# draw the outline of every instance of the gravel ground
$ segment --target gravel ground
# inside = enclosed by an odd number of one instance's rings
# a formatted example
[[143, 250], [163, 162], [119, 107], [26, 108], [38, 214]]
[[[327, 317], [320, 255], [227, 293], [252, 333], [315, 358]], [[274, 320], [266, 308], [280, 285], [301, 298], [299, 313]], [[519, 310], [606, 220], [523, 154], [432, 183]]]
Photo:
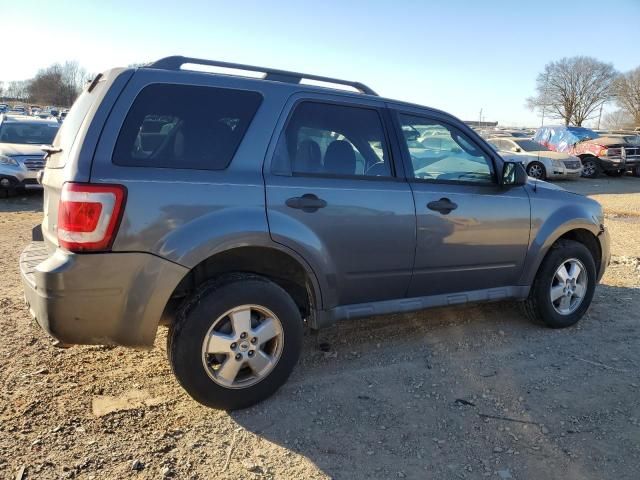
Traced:
[[[161, 332], [152, 351], [139, 351], [108, 347], [76, 347], [66, 350], [55, 349], [44, 333], [34, 327], [23, 305], [18, 269], [18, 254], [29, 240], [31, 227], [40, 222], [41, 196], [31, 195], [0, 201], [0, 272], [1, 381], [0, 400], [0, 478], [132, 478], [363, 479], [368, 478], [637, 479], [640, 471], [640, 288], [640, 180], [632, 178], [564, 182], [566, 188], [595, 196], [604, 205], [613, 239], [613, 261], [587, 315], [575, 328], [556, 331], [532, 325], [521, 316], [517, 305], [506, 303], [433, 310], [410, 315], [391, 316], [347, 322], [314, 336], [308, 334], [302, 360], [287, 384], [274, 397], [253, 408], [230, 414], [201, 407], [184, 394], [170, 374], [164, 351], [165, 331]], [[105, 405], [117, 410], [106, 414], [93, 410]], [[328, 342], [329, 352], [319, 351], [316, 342]]]

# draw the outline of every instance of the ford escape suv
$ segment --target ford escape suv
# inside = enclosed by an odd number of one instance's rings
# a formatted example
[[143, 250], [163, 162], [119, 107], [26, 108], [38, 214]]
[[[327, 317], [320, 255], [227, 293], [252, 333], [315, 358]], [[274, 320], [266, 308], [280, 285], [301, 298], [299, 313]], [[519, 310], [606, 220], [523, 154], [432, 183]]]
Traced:
[[[169, 326], [167, 356], [178, 381], [195, 400], [212, 407], [231, 409], [247, 407], [271, 395], [288, 378], [300, 354], [304, 324], [316, 330], [340, 320], [472, 302], [520, 299], [528, 316], [553, 328], [572, 326], [585, 314], [609, 259], [609, 241], [599, 203], [527, 177], [520, 163], [504, 161], [486, 142], [458, 119], [441, 111], [379, 97], [364, 84], [317, 76], [185, 57], [169, 57], [142, 68], [112, 69], [96, 77], [76, 101], [48, 151], [44, 176], [44, 219], [20, 259], [26, 301], [38, 324], [62, 344], [109, 344], [151, 348], [159, 325]], [[233, 68], [234, 75], [188, 70], [193, 65]], [[238, 76], [238, 70], [264, 72], [262, 79]]]

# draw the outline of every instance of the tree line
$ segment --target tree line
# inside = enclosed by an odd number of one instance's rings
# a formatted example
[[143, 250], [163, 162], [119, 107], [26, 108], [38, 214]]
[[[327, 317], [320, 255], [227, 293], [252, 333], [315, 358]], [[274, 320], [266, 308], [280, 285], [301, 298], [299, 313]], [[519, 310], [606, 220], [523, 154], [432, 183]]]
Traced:
[[0, 99], [66, 107], [70, 107], [79, 94], [86, 83], [91, 77], [84, 68], [75, 61], [69, 61], [62, 63], [55, 63], [38, 71], [34, 78], [20, 81], [0, 82]]
[[533, 110], [539, 111], [543, 117], [560, 119], [567, 125], [581, 126], [587, 120], [598, 118], [600, 123], [603, 105], [613, 101], [619, 109], [607, 114], [603, 120], [603, 125], [615, 129], [640, 127], [640, 67], [625, 73], [616, 72], [612, 64], [605, 63], [591, 57], [577, 56], [548, 63], [536, 79], [536, 95], [527, 99], [527, 105]]

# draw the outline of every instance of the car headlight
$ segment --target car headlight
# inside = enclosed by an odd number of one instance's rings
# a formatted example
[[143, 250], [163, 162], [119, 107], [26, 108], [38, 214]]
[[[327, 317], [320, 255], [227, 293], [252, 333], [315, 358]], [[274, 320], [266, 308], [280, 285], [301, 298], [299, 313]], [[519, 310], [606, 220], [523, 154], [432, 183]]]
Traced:
[[18, 166], [18, 162], [14, 159], [8, 156], [2, 155], [0, 155], [0, 165], [5, 165]]
[[560, 168], [564, 167], [564, 163], [562, 161], [558, 160], [552, 160], [553, 167], [554, 166]]

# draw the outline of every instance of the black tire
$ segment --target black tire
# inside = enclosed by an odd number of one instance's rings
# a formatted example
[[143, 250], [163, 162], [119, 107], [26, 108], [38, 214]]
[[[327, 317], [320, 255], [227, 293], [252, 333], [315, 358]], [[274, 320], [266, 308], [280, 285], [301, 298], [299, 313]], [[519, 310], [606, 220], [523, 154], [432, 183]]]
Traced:
[[[596, 282], [596, 269], [594, 260], [588, 248], [584, 245], [578, 242], [570, 240], [559, 240], [551, 249], [540, 266], [529, 294], [523, 305], [525, 313], [531, 321], [544, 324], [552, 328], [565, 328], [573, 325], [579, 321], [590, 306], [594, 294]], [[580, 260], [585, 267], [588, 281], [585, 296], [576, 310], [568, 315], [563, 315], [556, 311], [551, 300], [550, 287], [556, 271], [561, 264], [572, 258]]]
[[[529, 176], [541, 180], [545, 180], [547, 176], [546, 174], [546, 170], [543, 164], [535, 161], [528, 164], [526, 168], [527, 174]], [[540, 172], [539, 174], [536, 172]]]
[[596, 157], [589, 156], [591, 157], [585, 157], [581, 159], [583, 167], [582, 176], [586, 178], [597, 178], [601, 172], [601, 168], [598, 161]]
[[[228, 410], [247, 408], [269, 397], [284, 384], [296, 365], [301, 351], [303, 335], [303, 323], [299, 309], [288, 293], [278, 285], [263, 277], [247, 274], [235, 274], [206, 283], [188, 300], [180, 311], [167, 336], [167, 348], [170, 365], [178, 381], [191, 397], [205, 406]], [[229, 388], [215, 382], [208, 374], [203, 363], [203, 341], [214, 321], [228, 311], [241, 305], [259, 305], [267, 308], [278, 318], [282, 327], [283, 337], [282, 351], [279, 359], [271, 371], [257, 383], [243, 388]]]
[[632, 173], [635, 178], [636, 177], [640, 177], [640, 165], [637, 165], [633, 168]]

